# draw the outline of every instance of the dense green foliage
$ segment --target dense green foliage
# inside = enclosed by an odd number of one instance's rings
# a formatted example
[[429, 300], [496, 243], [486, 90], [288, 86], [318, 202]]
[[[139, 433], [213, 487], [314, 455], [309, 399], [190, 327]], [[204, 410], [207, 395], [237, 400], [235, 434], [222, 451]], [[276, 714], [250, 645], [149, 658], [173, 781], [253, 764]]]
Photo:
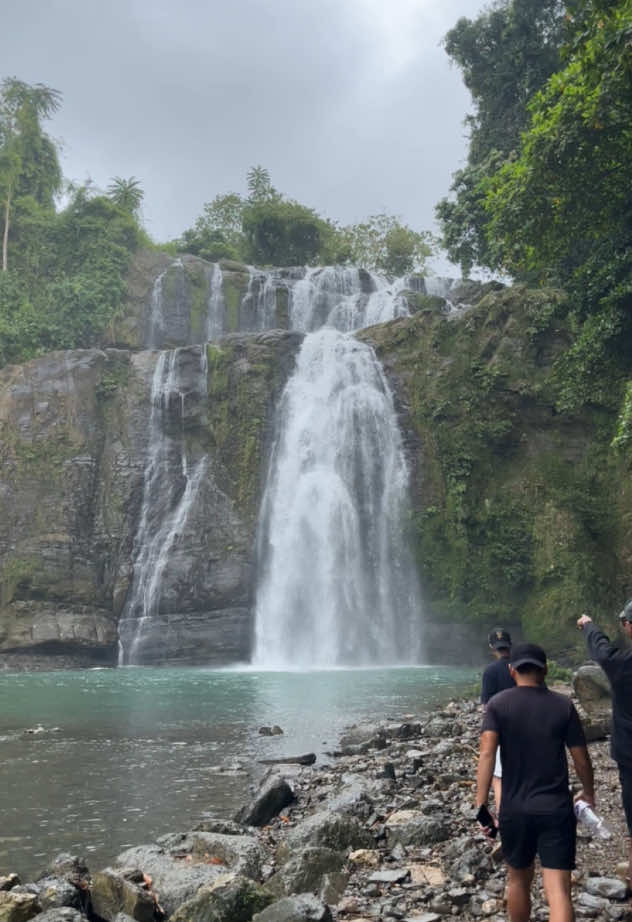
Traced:
[[525, 133], [519, 155], [486, 181], [487, 231], [495, 265], [511, 273], [565, 286], [572, 294], [578, 334], [563, 368], [568, 384], [565, 400], [569, 406], [619, 398], [621, 381], [632, 369], [632, 72], [632, 1], [593, 0], [578, 4], [564, 65], [530, 103], [531, 125]]
[[262, 265], [312, 265], [329, 263], [352, 264], [398, 276], [415, 271], [423, 271], [425, 262], [432, 251], [432, 239], [429, 233], [415, 231], [391, 215], [380, 214], [354, 225], [340, 226], [319, 216], [314, 210], [286, 197], [274, 188], [267, 170], [259, 165], [249, 171], [247, 178], [248, 194], [246, 198], [234, 192], [219, 195], [206, 205], [192, 228], [185, 231], [177, 243], [182, 250], [212, 261], [224, 258]]
[[466, 120], [471, 134], [467, 166], [455, 174], [451, 189], [453, 197], [441, 201], [437, 207], [446, 248], [453, 261], [460, 263], [466, 276], [474, 264], [490, 265], [489, 243], [486, 231], [485, 194], [485, 178], [494, 173], [520, 147], [520, 135], [528, 123], [528, 104], [533, 95], [560, 66], [560, 49], [564, 28], [564, 7], [560, 0], [507, 0], [497, 3], [473, 21], [462, 17], [444, 39], [447, 52], [462, 70], [464, 81], [472, 96], [475, 112]]
[[[438, 205], [448, 252], [467, 270], [474, 262], [534, 284], [562, 285], [569, 293], [568, 321], [573, 334], [568, 352], [557, 361], [556, 372], [559, 380], [558, 407], [571, 409], [587, 404], [618, 406], [632, 367], [632, 12], [632, 0], [569, 0], [564, 17], [558, 3], [529, 0], [505, 0], [473, 22], [462, 20], [448, 36], [447, 49], [461, 67], [476, 104], [468, 166], [454, 176], [454, 198]], [[502, 78], [508, 72], [513, 95], [508, 98]], [[501, 49], [500, 36], [506, 35], [507, 45]]]
[[141, 231], [136, 216], [144, 195], [137, 180], [114, 178], [107, 195], [97, 194], [87, 186], [71, 190], [66, 207], [57, 212], [54, 198], [61, 188], [62, 178], [55, 145], [42, 129], [42, 122], [60, 106], [60, 93], [42, 85], [29, 86], [12, 78], [0, 83], [0, 190], [3, 208], [3, 270], [0, 274], [0, 365], [20, 361], [51, 349], [94, 345], [123, 306], [125, 293], [125, 275], [131, 253], [137, 245]]

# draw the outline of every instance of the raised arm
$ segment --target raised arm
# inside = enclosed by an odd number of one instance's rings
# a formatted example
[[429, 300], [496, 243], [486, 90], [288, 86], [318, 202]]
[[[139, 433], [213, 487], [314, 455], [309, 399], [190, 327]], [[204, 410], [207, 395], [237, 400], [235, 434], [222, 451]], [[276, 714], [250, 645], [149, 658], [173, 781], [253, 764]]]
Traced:
[[582, 615], [577, 622], [577, 626], [584, 632], [590, 656], [600, 665], [611, 680], [615, 680], [620, 674], [625, 662], [629, 659], [629, 654], [618, 649], [609, 639], [592, 621], [588, 615]]

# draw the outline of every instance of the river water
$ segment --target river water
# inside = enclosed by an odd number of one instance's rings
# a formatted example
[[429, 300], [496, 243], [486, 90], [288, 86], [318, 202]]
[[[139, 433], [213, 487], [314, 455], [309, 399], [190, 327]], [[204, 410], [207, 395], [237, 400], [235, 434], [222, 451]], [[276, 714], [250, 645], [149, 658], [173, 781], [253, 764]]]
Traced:
[[[206, 810], [228, 818], [248, 799], [249, 785], [262, 769], [255, 760], [315, 751], [322, 760], [326, 750], [334, 748], [342, 730], [354, 722], [426, 712], [476, 681], [472, 668], [428, 667], [286, 672], [239, 670], [124, 668], [45, 673], [0, 673], [0, 745], [0, 874], [14, 871], [32, 878], [62, 851], [83, 855], [93, 871], [104, 866], [126, 846], [151, 842], [162, 833], [189, 829]], [[259, 726], [280, 724], [285, 735], [270, 738], [259, 735]]]

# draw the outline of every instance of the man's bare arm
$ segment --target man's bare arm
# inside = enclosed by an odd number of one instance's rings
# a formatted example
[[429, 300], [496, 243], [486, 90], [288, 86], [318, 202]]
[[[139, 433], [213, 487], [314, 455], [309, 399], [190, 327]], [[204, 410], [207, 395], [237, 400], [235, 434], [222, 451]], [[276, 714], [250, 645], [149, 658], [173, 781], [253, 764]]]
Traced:
[[479, 757], [477, 776], [476, 806], [479, 807], [483, 804], [487, 804], [494, 768], [496, 751], [499, 737], [497, 732], [489, 730], [482, 731], [480, 740]]
[[568, 748], [572, 758], [576, 773], [582, 785], [582, 791], [579, 796], [593, 807], [595, 805], [594, 782], [594, 777], [591, 759], [588, 750], [586, 746], [576, 746]]

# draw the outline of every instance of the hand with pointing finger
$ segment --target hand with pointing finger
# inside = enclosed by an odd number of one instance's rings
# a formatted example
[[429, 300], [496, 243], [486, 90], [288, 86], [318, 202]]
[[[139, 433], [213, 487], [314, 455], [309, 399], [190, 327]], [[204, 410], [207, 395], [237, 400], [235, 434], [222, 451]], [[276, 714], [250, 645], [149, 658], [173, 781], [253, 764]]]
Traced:
[[577, 626], [581, 631], [587, 624], [592, 623], [592, 619], [587, 615], [583, 613], [577, 621]]

